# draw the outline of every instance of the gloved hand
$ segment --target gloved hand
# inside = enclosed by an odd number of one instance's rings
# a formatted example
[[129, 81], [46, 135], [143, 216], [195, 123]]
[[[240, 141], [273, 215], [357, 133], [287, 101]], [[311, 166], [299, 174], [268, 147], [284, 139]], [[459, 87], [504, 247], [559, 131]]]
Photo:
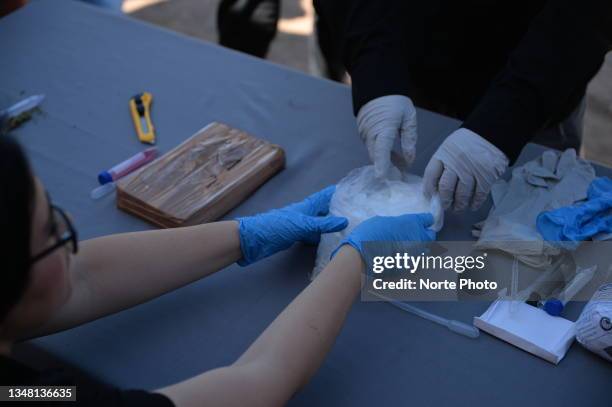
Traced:
[[238, 262], [240, 266], [245, 266], [269, 256], [279, 251], [287, 249], [297, 242], [302, 242], [310, 244], [318, 244], [321, 234], [340, 231], [348, 225], [348, 221], [345, 217], [326, 216], [329, 210], [329, 204], [336, 186], [330, 186], [308, 197], [304, 200], [279, 209], [272, 210], [268, 212], [249, 217], [238, 218], [240, 243], [243, 256]]
[[332, 254], [332, 258], [343, 245], [347, 244], [353, 247], [364, 257], [363, 246], [364, 242], [417, 242], [433, 241], [437, 235], [433, 230], [427, 229], [435, 222], [431, 213], [422, 213], [420, 214], [409, 214], [397, 216], [378, 216], [370, 218], [358, 225], [340, 245]]
[[375, 164], [375, 173], [378, 178], [386, 178], [391, 165], [390, 157], [395, 139], [399, 137], [400, 139], [403, 156], [408, 167], [414, 160], [416, 152], [417, 132], [416, 110], [412, 102], [408, 97], [399, 95], [390, 95], [373, 99], [359, 109], [357, 119], [358, 131], [369, 152], [370, 160]]
[[477, 134], [465, 128], [460, 128], [447, 137], [434, 154], [426, 167], [423, 180], [425, 197], [430, 197], [438, 190], [443, 208], [448, 209], [452, 204], [454, 210], [463, 210], [471, 205], [472, 210], [478, 209], [486, 199], [492, 185], [506, 170], [509, 160], [501, 150]]

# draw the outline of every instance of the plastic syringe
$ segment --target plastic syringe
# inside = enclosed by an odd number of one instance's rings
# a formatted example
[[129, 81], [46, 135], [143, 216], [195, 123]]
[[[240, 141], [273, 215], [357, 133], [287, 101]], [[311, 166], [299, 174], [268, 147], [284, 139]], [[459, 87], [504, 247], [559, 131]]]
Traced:
[[593, 266], [576, 272], [575, 276], [569, 281], [564, 289], [556, 296], [554, 296], [544, 301], [540, 301], [537, 305], [550, 315], [555, 316], [561, 315], [566, 304], [581, 290], [586, 286], [593, 277], [598, 265]]
[[372, 294], [388, 302], [398, 308], [423, 318], [446, 327], [452, 331], [470, 338], [478, 338], [480, 332], [478, 328], [474, 326], [457, 320], [453, 320], [445, 318], [404, 302], [392, 299], [382, 295], [369, 292]]

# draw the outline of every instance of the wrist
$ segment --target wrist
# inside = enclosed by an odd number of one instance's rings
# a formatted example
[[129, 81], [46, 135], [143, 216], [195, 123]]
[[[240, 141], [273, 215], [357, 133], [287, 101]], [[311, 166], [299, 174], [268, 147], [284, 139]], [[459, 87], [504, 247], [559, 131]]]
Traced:
[[380, 122], [379, 115], [380, 117], [381, 112], [395, 112], [400, 115], [407, 111], [415, 113], [416, 110], [412, 101], [409, 97], [397, 94], [391, 94], [378, 97], [369, 101], [360, 108], [356, 116], [356, 119], [360, 132], [368, 130], [375, 124]]
[[246, 237], [248, 235], [246, 229], [245, 220], [249, 218], [239, 218], [231, 221], [232, 223], [231, 232], [237, 242], [238, 255], [237, 264], [243, 267], [247, 266], [251, 264], [255, 261], [256, 253], [251, 249], [249, 249], [252, 245], [247, 244]]
[[346, 247], [351, 247], [360, 257], [361, 255], [362, 249], [360, 244], [352, 239], [350, 238], [352, 237], [348, 236], [346, 238], [342, 240], [338, 246], [332, 252], [330, 256], [330, 262], [340, 251], [340, 250]]
[[471, 138], [477, 141], [477, 143], [483, 146], [486, 146], [486, 149], [499, 158], [505, 160], [507, 164], [510, 160], [504, 151], [503, 151], [496, 145], [491, 141], [474, 131], [470, 129], [465, 127], [461, 127], [453, 132], [460, 135]]
[[354, 247], [347, 243], [341, 245], [336, 251], [330, 264], [338, 264], [345, 265], [344, 269], [348, 271], [362, 273], [365, 268], [365, 264], [359, 251]]
[[229, 233], [230, 247], [231, 257], [235, 259], [234, 261], [239, 261], [243, 259], [243, 255], [241, 242], [240, 231], [240, 222], [237, 220], [229, 220], [222, 223], [227, 223]]
[[406, 58], [400, 57], [404, 54], [403, 47], [399, 44], [391, 44], [393, 45], [382, 47], [377, 47], [363, 54], [359, 58], [359, 63], [352, 67], [349, 71], [352, 82], [352, 94], [354, 113], [356, 115], [362, 106], [379, 97], [390, 95], [410, 95], [415, 88], [412, 79], [406, 73], [411, 71]]

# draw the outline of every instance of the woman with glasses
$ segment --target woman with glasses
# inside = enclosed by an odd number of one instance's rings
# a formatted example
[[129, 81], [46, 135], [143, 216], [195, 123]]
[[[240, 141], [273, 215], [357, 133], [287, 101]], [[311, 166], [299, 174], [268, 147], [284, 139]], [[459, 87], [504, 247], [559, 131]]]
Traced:
[[[286, 207], [250, 217], [182, 228], [112, 235], [80, 242], [68, 216], [52, 202], [40, 181], [32, 174], [20, 146], [6, 137], [0, 137], [0, 243], [2, 264], [0, 275], [0, 385], [76, 385], [77, 378], [69, 375], [35, 370], [11, 358], [12, 344], [20, 340], [64, 330], [134, 306], [214, 273], [235, 262], [245, 266], [289, 247], [296, 242], [317, 243], [321, 234], [346, 228], [346, 219], [327, 215], [333, 186]], [[324, 271], [296, 297], [233, 364], [206, 372], [185, 381], [151, 392], [110, 388], [78, 378], [77, 403], [67, 402], [69, 406], [281, 406], [305, 384], [318, 368], [331, 346], [360, 287], [360, 276], [363, 269], [362, 242], [380, 240], [424, 241], [433, 239], [435, 234], [427, 229], [433, 220], [430, 214], [372, 218], [358, 226], [341, 245]]]

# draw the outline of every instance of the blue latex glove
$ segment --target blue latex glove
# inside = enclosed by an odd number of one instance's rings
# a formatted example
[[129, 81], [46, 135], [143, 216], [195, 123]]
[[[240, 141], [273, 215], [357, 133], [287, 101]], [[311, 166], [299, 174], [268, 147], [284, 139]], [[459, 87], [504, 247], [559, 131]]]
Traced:
[[409, 214], [398, 216], [389, 217], [383, 216], [378, 216], [368, 219], [357, 226], [332, 254], [332, 258], [343, 245], [347, 244], [353, 247], [364, 257], [363, 246], [363, 242], [422, 242], [435, 240], [436, 234], [433, 230], [427, 229], [435, 222], [431, 213], [422, 213], [420, 214]]
[[250, 217], [239, 218], [239, 227], [240, 243], [243, 256], [238, 262], [240, 266], [245, 266], [283, 250], [287, 249], [297, 242], [303, 242], [309, 244], [318, 244], [321, 234], [340, 231], [348, 225], [348, 220], [343, 217], [327, 216], [331, 198], [335, 190], [335, 186], [330, 186], [308, 197], [304, 200], [286, 207]]
[[559, 208], [551, 211], [542, 212], [538, 217], [536, 222], [538, 230], [544, 239], [560, 247], [572, 250], [576, 249], [580, 242], [595, 237], [601, 233], [612, 233], [612, 178], [601, 177], [594, 180], [589, 187], [587, 201], [572, 206]]

